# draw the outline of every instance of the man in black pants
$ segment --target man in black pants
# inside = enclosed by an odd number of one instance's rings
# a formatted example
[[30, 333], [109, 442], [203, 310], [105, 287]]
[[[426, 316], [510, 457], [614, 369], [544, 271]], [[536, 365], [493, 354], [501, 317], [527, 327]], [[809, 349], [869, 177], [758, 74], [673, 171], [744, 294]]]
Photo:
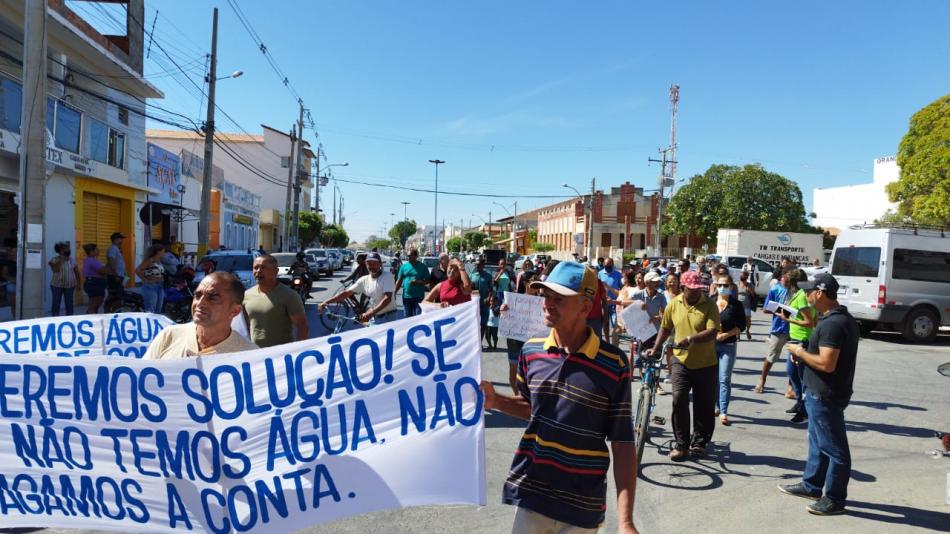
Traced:
[[[654, 345], [657, 351], [671, 334], [675, 332], [674, 356], [671, 367], [671, 377], [673, 393], [673, 411], [671, 420], [676, 444], [669, 456], [672, 461], [683, 461], [691, 454], [702, 455], [711, 440], [715, 425], [714, 409], [718, 394], [718, 362], [715, 350], [715, 340], [719, 325], [719, 312], [715, 302], [707, 297], [707, 286], [699, 272], [687, 271], [680, 276], [682, 293], [668, 302]], [[690, 435], [690, 389], [693, 394], [693, 433]], [[651, 348], [647, 352], [650, 356], [655, 349]]]
[[851, 468], [851, 459], [843, 412], [851, 399], [859, 336], [858, 324], [845, 307], [837, 302], [838, 282], [829, 273], [819, 273], [811, 280], [799, 283], [799, 288], [805, 291], [808, 303], [820, 313], [821, 317], [808, 342], [807, 349], [800, 345], [785, 345], [793, 357], [804, 363], [805, 405], [808, 416], [808, 456], [801, 483], [778, 487], [783, 492], [817, 501], [806, 509], [814, 515], [835, 515], [844, 513]]

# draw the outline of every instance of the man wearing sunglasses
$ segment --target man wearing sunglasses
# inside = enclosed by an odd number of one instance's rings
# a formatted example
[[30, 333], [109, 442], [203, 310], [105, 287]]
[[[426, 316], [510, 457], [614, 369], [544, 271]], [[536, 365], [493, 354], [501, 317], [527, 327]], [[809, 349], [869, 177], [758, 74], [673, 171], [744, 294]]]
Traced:
[[837, 302], [838, 282], [829, 273], [819, 273], [813, 279], [799, 283], [799, 288], [805, 291], [808, 304], [814, 307], [821, 316], [809, 339], [807, 349], [802, 345], [788, 344], [786, 348], [792, 356], [806, 365], [804, 369], [804, 397], [808, 420], [808, 455], [801, 483], [778, 486], [782, 492], [816, 501], [806, 509], [816, 515], [835, 515], [844, 513], [851, 468], [850, 451], [845, 428], [844, 411], [851, 398], [859, 335], [858, 324], [845, 307]]

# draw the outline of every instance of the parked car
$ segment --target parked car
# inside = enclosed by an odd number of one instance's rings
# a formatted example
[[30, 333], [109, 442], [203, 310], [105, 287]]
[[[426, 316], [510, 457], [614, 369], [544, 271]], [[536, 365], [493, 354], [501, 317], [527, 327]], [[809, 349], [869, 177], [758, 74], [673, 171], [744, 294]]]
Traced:
[[527, 256], [524, 256], [515, 261], [514, 266], [515, 270], [520, 270], [525, 260], [530, 260], [532, 264], [536, 266], [539, 260], [546, 262], [551, 258], [548, 254], [537, 253], [535, 254], [531, 254]]
[[254, 259], [261, 255], [257, 251], [231, 250], [220, 250], [207, 253], [198, 263], [194, 282], [198, 283], [208, 272], [219, 271], [230, 272], [238, 277], [247, 289], [257, 284], [252, 271]]
[[335, 270], [332, 262], [327, 250], [325, 249], [311, 248], [313, 249], [306, 249], [304, 252], [313, 256], [318, 264], [318, 270], [328, 276], [332, 276]]
[[352, 250], [346, 249], [342, 249], [341, 252], [343, 256], [343, 261], [344, 265], [351, 265], [355, 260], [355, 254]]
[[[759, 258], [753, 256], [752, 261], [755, 267], [758, 280], [755, 288], [757, 296], [764, 298], [768, 294], [773, 276], [774, 270], [774, 266]], [[743, 265], [747, 262], [748, 256], [717, 256], [720, 262], [726, 264], [734, 281], [738, 281], [741, 273]]]
[[343, 257], [341, 252], [337, 249], [326, 249], [329, 258], [333, 266], [333, 270], [338, 270], [343, 269]]
[[305, 253], [305, 260], [308, 265], [308, 270], [313, 282], [319, 280], [321, 268], [319, 263], [315, 256]]
[[934, 340], [941, 325], [950, 326], [950, 239], [943, 231], [908, 228], [854, 227], [841, 232], [836, 240], [831, 260], [831, 272], [839, 284], [838, 299], [860, 323], [864, 334], [873, 329], [897, 330], [907, 339], [914, 342], [930, 342]]

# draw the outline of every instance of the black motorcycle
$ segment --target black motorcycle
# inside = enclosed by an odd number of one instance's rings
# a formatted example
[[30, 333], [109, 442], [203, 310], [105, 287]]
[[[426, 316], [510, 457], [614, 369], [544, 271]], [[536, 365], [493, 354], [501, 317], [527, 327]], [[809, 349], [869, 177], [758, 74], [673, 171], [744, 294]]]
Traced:
[[107, 283], [108, 295], [103, 305], [103, 309], [105, 313], [144, 312], [144, 300], [142, 295], [138, 293], [129, 291], [124, 288], [122, 284], [122, 277], [116, 276], [107, 276]]
[[296, 291], [304, 303], [310, 297], [309, 294], [310, 283], [307, 276], [297, 274], [292, 276], [291, 288]]

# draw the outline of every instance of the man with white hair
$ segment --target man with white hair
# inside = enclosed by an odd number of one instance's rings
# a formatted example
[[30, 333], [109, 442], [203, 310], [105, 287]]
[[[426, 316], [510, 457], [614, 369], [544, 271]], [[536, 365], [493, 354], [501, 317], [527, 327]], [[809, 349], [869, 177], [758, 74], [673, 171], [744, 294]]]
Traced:
[[429, 288], [434, 287], [448, 278], [447, 274], [450, 257], [446, 252], [439, 255], [439, 264], [430, 270], [429, 277]]

